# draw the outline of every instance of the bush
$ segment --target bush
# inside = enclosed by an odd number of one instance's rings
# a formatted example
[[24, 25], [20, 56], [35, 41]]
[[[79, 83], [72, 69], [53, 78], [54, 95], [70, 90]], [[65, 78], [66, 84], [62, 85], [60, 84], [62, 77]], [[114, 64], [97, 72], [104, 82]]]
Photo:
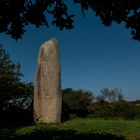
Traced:
[[92, 113], [87, 116], [98, 118], [97, 117], [101, 118], [110, 119], [118, 118], [122, 119], [126, 119], [128, 120], [137, 118], [138, 120], [140, 117], [140, 107], [139, 107], [134, 104], [132, 104], [126, 101], [118, 101], [114, 102], [97, 102], [93, 103], [92, 108]]
[[62, 107], [62, 116], [63, 120], [64, 120], [68, 119], [70, 114], [74, 114], [80, 117], [86, 117], [88, 113], [89, 115], [90, 109], [90, 105], [92, 104], [94, 96], [93, 95], [91, 92], [82, 90], [74, 90], [70, 88], [67, 88], [62, 91], [63, 98]]

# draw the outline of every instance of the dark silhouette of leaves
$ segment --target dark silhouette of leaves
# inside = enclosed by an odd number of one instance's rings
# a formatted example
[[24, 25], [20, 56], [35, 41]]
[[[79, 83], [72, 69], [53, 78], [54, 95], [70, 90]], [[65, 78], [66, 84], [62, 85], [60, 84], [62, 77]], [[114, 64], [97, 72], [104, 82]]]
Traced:
[[22, 35], [26, 32], [26, 28], [25, 27], [30, 24], [32, 24], [36, 26], [38, 28], [41, 26], [45, 26], [49, 27], [49, 24], [47, 18], [48, 15], [46, 14], [52, 15], [53, 19], [52, 24], [56, 25], [55, 26], [60, 28], [61, 30], [65, 28], [68, 29], [74, 28], [73, 27], [73, 19], [72, 19], [74, 15], [69, 15], [67, 11], [67, 5], [61, 0], [34, 0], [36, 1], [28, 0], [0, 0], [0, 31], [1, 33], [5, 33], [9, 35], [16, 40], [22, 37]]
[[[49, 27], [49, 24], [55, 25], [57, 27], [61, 30], [66, 29], [70, 29], [74, 28], [73, 21], [74, 14], [69, 14], [68, 10], [70, 7], [66, 4], [64, 0], [0, 0], [0, 31], [1, 33], [5, 33], [11, 36], [12, 38], [17, 39], [21, 38], [22, 36], [26, 31], [26, 26], [32, 24], [39, 28], [40, 26], [44, 26]], [[113, 22], [115, 22], [119, 24], [123, 22], [124, 23], [126, 28], [130, 28], [131, 30], [132, 38], [140, 41], [140, 1], [138, 0], [72, 0], [73, 4], [77, 4], [81, 7], [81, 11], [84, 17], [85, 15], [85, 10], [87, 10], [91, 9], [95, 12], [96, 16], [99, 16], [103, 25], [107, 26], [111, 26]], [[49, 21], [49, 16], [52, 16], [52, 21]]]

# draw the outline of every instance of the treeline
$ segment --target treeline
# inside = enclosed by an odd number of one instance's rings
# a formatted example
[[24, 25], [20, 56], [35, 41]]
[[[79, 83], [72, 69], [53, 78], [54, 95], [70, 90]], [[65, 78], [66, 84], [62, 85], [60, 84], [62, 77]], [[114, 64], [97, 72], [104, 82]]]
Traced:
[[71, 117], [69, 116], [88, 117], [96, 118], [115, 119], [140, 119], [140, 100], [134, 101], [126, 101], [123, 99], [123, 95], [121, 91], [122, 90], [114, 89], [110, 90], [107, 88], [102, 89], [100, 95], [96, 96], [94, 96], [94, 94], [89, 91], [79, 90], [74, 90], [70, 88], [63, 90], [63, 111], [64, 119], [68, 119]]
[[[99, 117], [109, 119], [115, 118], [128, 119], [139, 119], [140, 117], [140, 100], [131, 102], [126, 101], [123, 99], [123, 95], [121, 91], [121, 90], [114, 88], [116, 89], [111, 89], [111, 90], [107, 88], [102, 89], [99, 95], [95, 96], [94, 94], [89, 91], [81, 90], [75, 90], [71, 88], [67, 88], [62, 90], [63, 99], [62, 100], [62, 122], [71, 118], [71, 116], [86, 117], [91, 117], [95, 118]], [[33, 123], [34, 122], [33, 117], [33, 91], [34, 87], [32, 83], [25, 83], [21, 81], [22, 75], [20, 65], [15, 63], [10, 59], [10, 55], [6, 52], [2, 46], [0, 46], [0, 128], [4, 125], [17, 125]]]

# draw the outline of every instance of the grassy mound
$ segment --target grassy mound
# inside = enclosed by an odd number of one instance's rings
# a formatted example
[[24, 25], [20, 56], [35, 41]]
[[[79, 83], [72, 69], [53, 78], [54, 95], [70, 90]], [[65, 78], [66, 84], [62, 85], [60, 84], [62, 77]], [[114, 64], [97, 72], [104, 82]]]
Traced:
[[0, 129], [0, 140], [6, 140], [10, 139], [15, 140], [27, 140], [31, 139], [38, 140], [84, 140], [140, 140], [140, 121], [133, 121], [115, 120], [111, 120], [93, 119], [74, 119], [63, 123], [59, 125], [38, 124], [30, 126], [23, 127], [11, 129]]

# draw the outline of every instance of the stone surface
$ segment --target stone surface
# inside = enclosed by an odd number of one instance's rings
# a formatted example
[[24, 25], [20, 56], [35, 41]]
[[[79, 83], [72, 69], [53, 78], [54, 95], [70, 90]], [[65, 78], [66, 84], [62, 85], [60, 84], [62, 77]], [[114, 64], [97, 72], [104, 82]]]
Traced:
[[60, 66], [59, 53], [57, 40], [53, 38], [43, 44], [40, 48], [39, 53], [37, 66], [36, 71], [36, 77], [34, 91], [34, 118], [36, 122], [49, 123], [60, 123], [61, 121], [61, 109], [62, 103], [61, 84], [61, 75]]

